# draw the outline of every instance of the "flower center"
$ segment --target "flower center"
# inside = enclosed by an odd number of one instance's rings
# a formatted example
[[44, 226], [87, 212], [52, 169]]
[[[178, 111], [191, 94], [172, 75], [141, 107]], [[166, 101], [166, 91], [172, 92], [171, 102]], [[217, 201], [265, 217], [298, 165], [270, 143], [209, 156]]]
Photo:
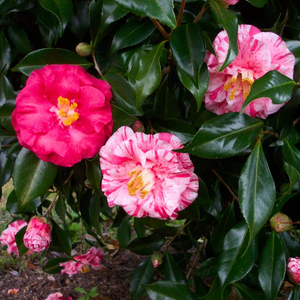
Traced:
[[229, 92], [230, 94], [229, 99], [231, 100], [235, 98], [237, 92], [243, 91], [243, 97], [245, 101], [250, 92], [253, 83], [254, 81], [252, 72], [242, 71], [242, 73], [238, 73], [237, 77], [233, 75], [228, 77], [226, 83], [225, 81], [224, 90]]
[[57, 106], [53, 106], [50, 110], [50, 111], [55, 113], [59, 121], [59, 125], [63, 127], [64, 126], [69, 126], [74, 122], [79, 119], [79, 115], [80, 114], [75, 111], [77, 107], [78, 106], [76, 102], [69, 103], [71, 101], [67, 98], [63, 98], [61, 95], [58, 99], [58, 103]]
[[152, 188], [155, 182], [155, 176], [151, 170], [147, 169], [139, 170], [141, 169], [134, 169], [128, 173], [131, 178], [127, 185], [127, 188], [130, 196], [134, 196], [140, 193], [140, 197], [143, 199], [149, 192]]

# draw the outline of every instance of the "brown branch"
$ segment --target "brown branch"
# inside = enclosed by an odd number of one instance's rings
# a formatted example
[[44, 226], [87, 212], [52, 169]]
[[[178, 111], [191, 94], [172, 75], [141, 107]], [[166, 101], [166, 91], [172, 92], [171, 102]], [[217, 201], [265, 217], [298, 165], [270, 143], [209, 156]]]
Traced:
[[151, 19], [154, 24], [157, 28], [167, 40], [170, 40], [170, 34], [168, 34], [159, 22], [155, 19]]
[[228, 190], [235, 200], [238, 201], [238, 198], [229, 186], [217, 172], [213, 169], [210, 170], [215, 174], [215, 175], [223, 184]]
[[48, 215], [52, 210], [56, 203], [58, 199], [59, 193], [60, 195], [60, 190], [57, 190], [54, 200], [53, 200], [43, 215], [45, 217], [49, 216]]
[[287, 9], [286, 11], [285, 18], [284, 18], [282, 27], [280, 33], [280, 37], [284, 36], [283, 35], [284, 30], [286, 26], [288, 20], [289, 10]]
[[181, 3], [181, 4], [178, 16], [177, 17], [177, 26], [178, 28], [181, 24], [183, 15], [184, 8], [186, 3], [186, 0], [182, 0]]
[[260, 133], [265, 134], [269, 134], [274, 136], [278, 138], [280, 136], [275, 132], [267, 130], [265, 130]]
[[193, 23], [197, 23], [200, 19], [206, 10], [207, 10], [209, 6], [208, 4], [204, 4], [201, 10], [194, 20]]
[[101, 77], [103, 77], [103, 75], [97, 63], [94, 52], [92, 55], [92, 56], [94, 64], [95, 69], [96, 69], [100, 76]]
[[167, 247], [174, 241], [177, 236], [179, 236], [179, 235], [184, 228], [189, 225], [192, 221], [191, 220], [189, 221], [180, 228], [178, 230], [174, 237], [166, 244]]

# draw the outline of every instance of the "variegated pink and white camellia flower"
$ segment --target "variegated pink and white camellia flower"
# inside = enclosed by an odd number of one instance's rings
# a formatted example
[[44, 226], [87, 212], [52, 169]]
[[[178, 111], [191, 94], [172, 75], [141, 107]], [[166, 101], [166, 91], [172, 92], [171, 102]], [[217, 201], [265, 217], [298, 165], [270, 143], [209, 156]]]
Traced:
[[31, 218], [29, 222], [24, 236], [23, 239], [24, 244], [26, 247], [34, 252], [40, 252], [48, 248], [49, 248], [51, 240], [51, 229], [52, 229], [50, 224], [47, 220], [46, 218], [40, 216], [36, 216], [32, 218]]
[[89, 270], [89, 265], [93, 268], [98, 268], [104, 256], [103, 251], [100, 249], [95, 247], [91, 247], [89, 251], [87, 253], [80, 255], [74, 256], [74, 260], [71, 260], [64, 263], [62, 263], [58, 264], [64, 268], [61, 271], [62, 274], [66, 273], [70, 277], [75, 274], [79, 272], [84, 273]]
[[[210, 76], [208, 89], [204, 98], [205, 105], [207, 109], [219, 115], [229, 112], [239, 112], [251, 89], [253, 82], [271, 70], [275, 70], [292, 79], [295, 61], [294, 55], [290, 52], [285, 43], [277, 34], [270, 32], [262, 32], [257, 28], [251, 25], [239, 25], [238, 30], [238, 43], [239, 51], [238, 55], [232, 63], [222, 71], [218, 71], [224, 62], [229, 48], [229, 41], [226, 31], [221, 31], [216, 37], [213, 44], [217, 57], [207, 52], [206, 60]], [[270, 98], [259, 98], [250, 103], [244, 110], [245, 113], [253, 117], [266, 118], [270, 114], [277, 112], [284, 104], [273, 104]]]
[[72, 300], [72, 298], [70, 297], [66, 298], [62, 293], [58, 292], [57, 293], [53, 293], [49, 295], [48, 296], [45, 300]]
[[83, 159], [95, 156], [111, 134], [112, 130], [112, 115], [110, 103], [111, 95], [110, 86], [107, 82], [95, 78], [80, 66], [72, 65], [49, 65], [37, 70], [33, 71], [27, 81], [25, 86], [18, 95], [16, 101], [16, 108], [12, 115], [12, 124], [16, 132], [19, 141], [22, 146], [34, 152], [40, 159], [61, 166], [70, 167]]
[[121, 205], [129, 215], [137, 217], [149, 217], [161, 219], [176, 219], [178, 211], [182, 210], [192, 203], [197, 196], [198, 188], [198, 179], [194, 172], [194, 167], [187, 153], [178, 153], [171, 151], [183, 147], [179, 138], [172, 134], [168, 133], [161, 133], [150, 135], [139, 132], [134, 133], [132, 129], [128, 127], [122, 127], [117, 130], [100, 150], [100, 163], [103, 175], [102, 184], [102, 190], [106, 196], [110, 207], [116, 205]]
[[2, 244], [7, 246], [7, 250], [9, 254], [13, 253], [17, 255], [18, 256], [19, 254], [15, 238], [15, 236], [19, 231], [21, 229], [27, 225], [27, 222], [23, 220], [18, 220], [9, 224], [7, 228], [3, 231], [0, 237], [0, 241]]
[[293, 282], [298, 285], [300, 285], [300, 258], [296, 257], [294, 258], [290, 258], [288, 259], [287, 268], [287, 272], [289, 279]]

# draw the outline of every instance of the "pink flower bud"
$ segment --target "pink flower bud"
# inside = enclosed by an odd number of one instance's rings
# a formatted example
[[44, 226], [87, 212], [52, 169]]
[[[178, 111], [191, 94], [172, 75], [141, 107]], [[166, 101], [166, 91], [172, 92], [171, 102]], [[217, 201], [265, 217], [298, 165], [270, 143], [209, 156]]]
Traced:
[[286, 215], [280, 212], [276, 214], [270, 219], [270, 224], [273, 229], [277, 232], [280, 233], [288, 230], [292, 228], [292, 220]]
[[139, 121], [136, 121], [130, 126], [134, 132], [145, 132], [145, 130], [144, 126], [142, 122], [138, 120]]
[[290, 258], [288, 259], [287, 268], [287, 273], [290, 280], [294, 283], [298, 285], [300, 285], [300, 258], [296, 257], [297, 258]]
[[163, 260], [163, 254], [160, 252], [154, 252], [152, 256], [152, 261], [154, 268], [156, 268], [160, 265], [162, 264]]
[[48, 222], [46, 218], [39, 216], [35, 216], [29, 221], [23, 240], [24, 241], [24, 245], [29, 249], [35, 252], [40, 252], [44, 250], [50, 246], [51, 238], [51, 226]]
[[56, 292], [58, 293], [54, 293], [49, 295], [48, 296], [45, 300], [72, 300], [72, 298], [71, 297], [65, 298], [63, 294], [59, 292]]
[[76, 47], [76, 49], [75, 49], [78, 55], [84, 57], [88, 56], [92, 53], [92, 49], [90, 45], [84, 42], [79, 43]]
[[7, 246], [7, 249], [8, 253], [14, 253], [18, 256], [19, 254], [17, 246], [15, 239], [15, 236], [19, 230], [27, 225], [27, 224], [28, 223], [23, 220], [18, 220], [9, 224], [7, 228], [2, 233], [0, 237], [0, 241], [2, 244]]

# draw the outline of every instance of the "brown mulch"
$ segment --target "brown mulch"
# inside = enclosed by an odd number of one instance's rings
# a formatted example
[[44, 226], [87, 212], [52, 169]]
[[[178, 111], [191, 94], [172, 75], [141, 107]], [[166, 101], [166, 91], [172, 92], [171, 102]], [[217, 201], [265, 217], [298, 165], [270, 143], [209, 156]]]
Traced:
[[[48, 274], [43, 272], [39, 262], [28, 262], [26, 268], [20, 268], [8, 266], [0, 270], [0, 300], [44, 300], [50, 293], [61, 292], [66, 296], [70, 296], [75, 300], [79, 299], [83, 295], [75, 291], [76, 287], [84, 288], [87, 292], [96, 286], [99, 296], [93, 299], [100, 300], [130, 300], [130, 295], [129, 288], [132, 274], [137, 265], [143, 260], [143, 258], [129, 251], [120, 251], [113, 257], [107, 256], [103, 259], [103, 263], [99, 270], [92, 270], [87, 273], [74, 275], [71, 277], [65, 274]], [[9, 294], [9, 289], [19, 289], [17, 295]]]

